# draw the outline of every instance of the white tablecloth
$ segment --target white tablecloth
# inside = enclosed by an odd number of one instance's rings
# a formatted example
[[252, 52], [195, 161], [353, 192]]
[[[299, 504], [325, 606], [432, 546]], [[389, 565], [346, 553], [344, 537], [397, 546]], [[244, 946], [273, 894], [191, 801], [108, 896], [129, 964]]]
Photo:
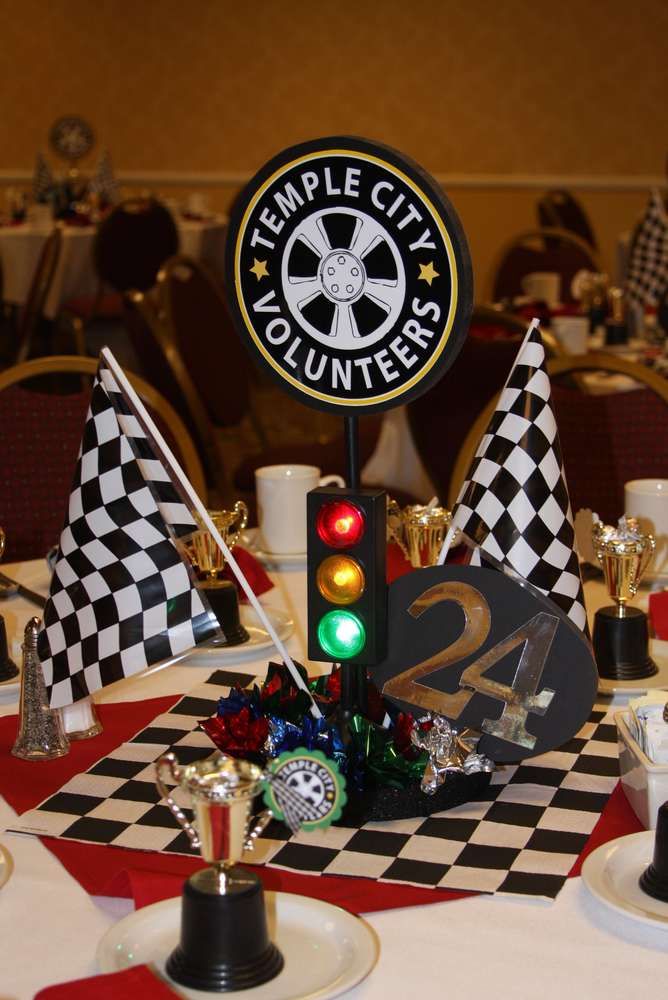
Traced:
[[[47, 318], [54, 318], [68, 299], [78, 296], [95, 294], [98, 287], [91, 254], [96, 228], [91, 227], [64, 227], [62, 252], [44, 311]], [[0, 227], [0, 260], [4, 281], [4, 300], [20, 306], [26, 301], [42, 247], [48, 235], [48, 230], [27, 223], [17, 226]], [[222, 217], [207, 221], [177, 220], [181, 253], [199, 260], [222, 264], [225, 227]]]
[[[578, 878], [569, 880], [555, 902], [483, 895], [458, 901], [371, 914], [366, 918], [381, 938], [380, 961], [367, 980], [348, 995], [356, 1000], [390, 1000], [407, 997], [497, 997], [503, 1000], [598, 1000], [627, 1000], [642, 990], [660, 993], [665, 976], [668, 931], [633, 922], [600, 906]], [[90, 898], [36, 839], [5, 834], [1, 839], [14, 855], [15, 872], [0, 894], [0, 997], [4, 1000], [27, 1000], [47, 984], [95, 974], [94, 953], [102, 934], [133, 905], [126, 900]], [[204, 680], [210, 669], [181, 665], [113, 686], [100, 694], [99, 701], [126, 701], [179, 693]], [[298, 628], [288, 644], [295, 655], [303, 648], [305, 595], [305, 575], [300, 572], [276, 576], [278, 587], [263, 598], [268, 605], [289, 607], [297, 616]], [[19, 598], [13, 598], [0, 606], [9, 629], [15, 636], [36, 608]], [[7, 573], [19, 577], [27, 585], [44, 584], [47, 575], [39, 562], [5, 568]], [[586, 585], [590, 613], [606, 599], [602, 584]], [[0, 830], [12, 822], [14, 812], [0, 799]], [[266, 664], [266, 658], [234, 668], [257, 674]], [[0, 706], [1, 714], [16, 712], [16, 706]]]

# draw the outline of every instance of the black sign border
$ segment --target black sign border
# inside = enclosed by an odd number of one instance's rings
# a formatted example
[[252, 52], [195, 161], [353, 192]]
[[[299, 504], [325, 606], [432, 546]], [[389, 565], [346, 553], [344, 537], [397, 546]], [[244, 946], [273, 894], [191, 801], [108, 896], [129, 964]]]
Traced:
[[[314, 409], [346, 416], [385, 411], [407, 403], [419, 397], [440, 380], [454, 362], [467, 336], [473, 305], [473, 273], [469, 249], [464, 230], [454, 207], [434, 179], [418, 164], [404, 154], [384, 144], [354, 136], [329, 136], [312, 140], [286, 148], [266, 163], [251, 179], [235, 201], [231, 211], [225, 249], [225, 276], [228, 304], [237, 332], [252, 358], [290, 394]], [[292, 161], [312, 153], [326, 152], [345, 149], [376, 157], [404, 173], [429, 199], [441, 216], [452, 245], [457, 277], [458, 296], [450, 333], [439, 356], [422, 378], [405, 391], [380, 402], [354, 404], [320, 399], [291, 382], [265, 358], [248, 329], [240, 306], [235, 273], [235, 257], [239, 231], [247, 208], [261, 186], [277, 171]]]

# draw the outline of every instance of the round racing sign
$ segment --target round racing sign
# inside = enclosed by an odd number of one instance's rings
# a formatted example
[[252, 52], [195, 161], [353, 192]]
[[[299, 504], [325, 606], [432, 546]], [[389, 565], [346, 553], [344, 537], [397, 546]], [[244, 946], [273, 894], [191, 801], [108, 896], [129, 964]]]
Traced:
[[387, 409], [420, 395], [441, 376], [455, 359], [467, 331], [472, 303], [472, 277], [467, 243], [455, 212], [434, 181], [404, 156], [386, 147], [356, 138], [327, 138], [292, 147], [275, 157], [251, 180], [237, 202], [230, 225], [227, 246], [227, 281], [235, 322], [244, 341], [286, 388], [313, 407], [343, 413]]

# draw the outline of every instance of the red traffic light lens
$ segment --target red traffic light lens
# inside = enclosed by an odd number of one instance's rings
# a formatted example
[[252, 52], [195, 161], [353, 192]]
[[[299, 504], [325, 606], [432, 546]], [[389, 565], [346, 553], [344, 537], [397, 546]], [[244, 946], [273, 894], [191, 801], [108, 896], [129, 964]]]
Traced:
[[316, 529], [321, 540], [327, 545], [334, 548], [346, 548], [357, 544], [363, 536], [365, 528], [364, 514], [357, 506], [347, 500], [331, 500], [324, 504], [317, 514], [316, 523]]

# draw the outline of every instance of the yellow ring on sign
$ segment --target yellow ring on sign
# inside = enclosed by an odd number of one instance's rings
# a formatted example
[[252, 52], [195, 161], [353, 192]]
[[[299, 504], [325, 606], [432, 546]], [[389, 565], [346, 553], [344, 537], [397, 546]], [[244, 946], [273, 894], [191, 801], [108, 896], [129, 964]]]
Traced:
[[[450, 236], [434, 206], [423, 190], [416, 185], [414, 181], [395, 166], [380, 158], [357, 150], [330, 149], [308, 153], [280, 167], [266, 180], [252, 198], [243, 215], [237, 236], [234, 257], [234, 278], [237, 297], [246, 328], [258, 349], [269, 365], [275, 369], [281, 377], [300, 391], [317, 399], [340, 406], [373, 406], [402, 396], [425, 377], [440, 357], [451, 335], [458, 298], [458, 281], [454, 250]], [[266, 348], [256, 332], [247, 310], [241, 287], [241, 247], [249, 218], [259, 200], [276, 179], [302, 162], [330, 156], [341, 156], [352, 157], [377, 164], [404, 181], [428, 207], [444, 241], [450, 269], [452, 295], [447, 318], [440, 336], [439, 344], [425, 365], [409, 380], [396, 389], [378, 396], [357, 398], [333, 396], [320, 392], [297, 380], [281, 367]]]

